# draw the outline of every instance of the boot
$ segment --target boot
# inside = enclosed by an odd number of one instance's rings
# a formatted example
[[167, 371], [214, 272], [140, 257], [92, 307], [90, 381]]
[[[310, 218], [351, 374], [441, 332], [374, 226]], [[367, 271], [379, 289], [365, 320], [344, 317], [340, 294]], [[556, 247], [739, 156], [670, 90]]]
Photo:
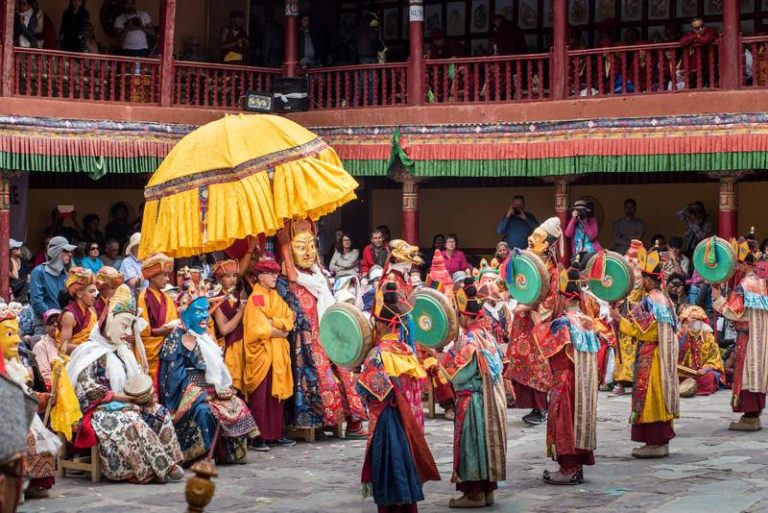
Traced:
[[533, 409], [529, 414], [525, 415], [522, 419], [525, 423], [531, 426], [539, 425], [546, 422], [546, 415], [537, 409]]
[[738, 422], [731, 422], [729, 426], [729, 430], [736, 431], [757, 431], [761, 430], [761, 423], [759, 417], [747, 417], [744, 415], [742, 415]]
[[358, 427], [354, 427], [350, 428], [348, 424], [345, 434], [345, 438], [351, 440], [366, 440], [368, 437], [368, 432], [365, 428], [361, 422]]
[[490, 491], [490, 492], [485, 493], [485, 505], [488, 506], [492, 506], [495, 504], [495, 500], [494, 491]]
[[620, 396], [626, 394], [626, 390], [624, 385], [622, 384], [617, 384], [614, 388], [612, 394], [614, 396]]
[[669, 455], [669, 448], [668, 444], [662, 445], [648, 445], [632, 449], [632, 456], [639, 459], [645, 459], [662, 458]]
[[444, 416], [446, 420], [453, 421], [455, 418], [455, 411], [453, 406], [449, 406], [447, 407], [446, 407], [444, 412]]
[[449, 508], [454, 508], [465, 509], [486, 507], [486, 502], [484, 494], [470, 494], [466, 493], [457, 499], [449, 499]]
[[563, 469], [562, 467], [556, 472], [551, 472], [545, 469], [543, 476], [544, 483], [555, 485], [576, 485], [583, 482], [583, 471], [581, 468], [571, 469]]

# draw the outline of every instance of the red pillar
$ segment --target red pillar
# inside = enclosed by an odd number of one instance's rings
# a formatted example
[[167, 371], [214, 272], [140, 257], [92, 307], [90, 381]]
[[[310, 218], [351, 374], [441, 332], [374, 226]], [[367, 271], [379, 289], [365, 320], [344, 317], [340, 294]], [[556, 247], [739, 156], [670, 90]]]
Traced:
[[9, 246], [10, 232], [10, 180], [5, 172], [0, 171], [0, 295], [7, 303], [10, 299], [9, 266], [10, 250]]
[[419, 223], [418, 200], [418, 183], [417, 179], [405, 172], [402, 177], [402, 235], [404, 240], [411, 244], [415, 245], [419, 245]]
[[297, 0], [286, 0], [285, 9], [286, 21], [285, 34], [284, 73], [286, 77], [295, 77], [298, 63], [298, 49], [297, 20], [299, 12]]
[[739, 73], [739, 65], [743, 58], [743, 52], [740, 47], [740, 10], [739, 2], [733, 1], [725, 1], [723, 4], [723, 33], [721, 50], [720, 71], [719, 76], [722, 89], [738, 89], [741, 82], [741, 76]]
[[0, 14], [2, 41], [0, 41], [0, 71], [1, 75], [0, 90], [0, 95], [5, 96], [11, 96], [13, 91], [13, 32], [16, 0], [0, 0], [1, 9]]
[[[561, 224], [561, 228], [564, 232], [570, 218], [569, 211], [569, 184], [570, 180], [566, 178], [559, 178], [554, 180], [555, 186], [555, 214], [560, 220]], [[561, 263], [567, 267], [570, 261], [571, 255], [571, 249], [570, 240], [563, 235], [561, 241], [558, 253]]]
[[174, 49], [175, 16], [176, 8], [176, 0], [163, 0], [161, 15], [162, 27], [160, 65], [160, 104], [164, 107], [170, 107], [173, 103], [174, 63], [173, 53]]
[[720, 184], [718, 210], [718, 236], [727, 240], [738, 237], [737, 184], [738, 178], [734, 176], [720, 176]]
[[553, 44], [551, 60], [551, 82], [552, 98], [556, 100], [561, 100], [566, 98], [567, 92], [567, 58], [568, 24], [568, 0], [553, 0]]
[[410, 0], [409, 13], [409, 49], [408, 70], [407, 68], [408, 105], [422, 105], [424, 101], [423, 84], [424, 86], [424, 11], [423, 0]]

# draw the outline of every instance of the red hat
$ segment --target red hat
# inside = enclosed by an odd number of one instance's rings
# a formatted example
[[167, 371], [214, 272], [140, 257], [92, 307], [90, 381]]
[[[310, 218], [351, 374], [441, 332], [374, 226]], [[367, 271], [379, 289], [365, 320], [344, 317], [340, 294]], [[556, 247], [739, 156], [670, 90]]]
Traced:
[[276, 261], [269, 259], [265, 259], [256, 263], [253, 267], [253, 271], [255, 275], [266, 273], [280, 273], [281, 269], [280, 265]]

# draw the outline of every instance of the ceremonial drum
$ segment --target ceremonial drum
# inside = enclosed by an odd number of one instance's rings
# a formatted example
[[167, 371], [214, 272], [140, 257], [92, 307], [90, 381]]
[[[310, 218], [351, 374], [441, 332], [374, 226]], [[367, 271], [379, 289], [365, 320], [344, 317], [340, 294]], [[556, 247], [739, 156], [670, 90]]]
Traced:
[[527, 250], [523, 250], [518, 254], [508, 259], [506, 265], [506, 285], [511, 295], [521, 304], [532, 306], [538, 304], [547, 297], [550, 287], [550, 278], [545, 262], [535, 254]]
[[414, 322], [414, 338], [417, 343], [427, 347], [439, 350], [457, 338], [459, 329], [457, 314], [446, 295], [436, 290], [429, 288], [422, 288], [410, 295], [409, 302], [413, 305], [411, 316]]
[[131, 396], [136, 404], [144, 405], [151, 403], [154, 397], [153, 380], [148, 374], [136, 374], [127, 379], [124, 386], [124, 391], [126, 395]]
[[[602, 279], [588, 279], [589, 290], [597, 297], [609, 303], [619, 301], [627, 297], [633, 289], [634, 281], [633, 271], [624, 256], [612, 251], [603, 252], [605, 268]], [[587, 264], [587, 276], [592, 276], [593, 270], [595, 265], [600, 265], [600, 255], [596, 254], [590, 258]]]
[[703, 240], [696, 246], [693, 255], [693, 266], [698, 273], [706, 282], [716, 284], [721, 283], [729, 279], [734, 273], [736, 269], [737, 258], [730, 243], [719, 237], [714, 236]]
[[336, 303], [327, 309], [320, 322], [319, 334], [321, 343], [328, 357], [333, 363], [342, 367], [354, 369], [362, 364], [373, 346], [373, 341], [371, 325], [369, 319], [356, 307], [348, 303]]

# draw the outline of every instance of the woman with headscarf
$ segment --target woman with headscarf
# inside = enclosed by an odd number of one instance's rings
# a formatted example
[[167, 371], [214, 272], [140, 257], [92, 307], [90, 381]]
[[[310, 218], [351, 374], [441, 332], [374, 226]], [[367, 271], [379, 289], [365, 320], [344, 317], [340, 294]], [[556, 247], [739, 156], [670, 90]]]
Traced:
[[32, 48], [55, 49], [57, 46], [57, 37], [53, 23], [40, 7], [37, 0], [19, 0], [17, 14], [14, 21], [14, 45], [25, 48]]
[[60, 291], [64, 289], [68, 270], [71, 263], [72, 252], [77, 247], [68, 243], [67, 239], [58, 236], [52, 238], [48, 244], [46, 253], [47, 261], [32, 270], [30, 281], [30, 302], [36, 317], [35, 324], [37, 333], [42, 334], [42, 317], [45, 312], [51, 309], [62, 309], [59, 299]]

